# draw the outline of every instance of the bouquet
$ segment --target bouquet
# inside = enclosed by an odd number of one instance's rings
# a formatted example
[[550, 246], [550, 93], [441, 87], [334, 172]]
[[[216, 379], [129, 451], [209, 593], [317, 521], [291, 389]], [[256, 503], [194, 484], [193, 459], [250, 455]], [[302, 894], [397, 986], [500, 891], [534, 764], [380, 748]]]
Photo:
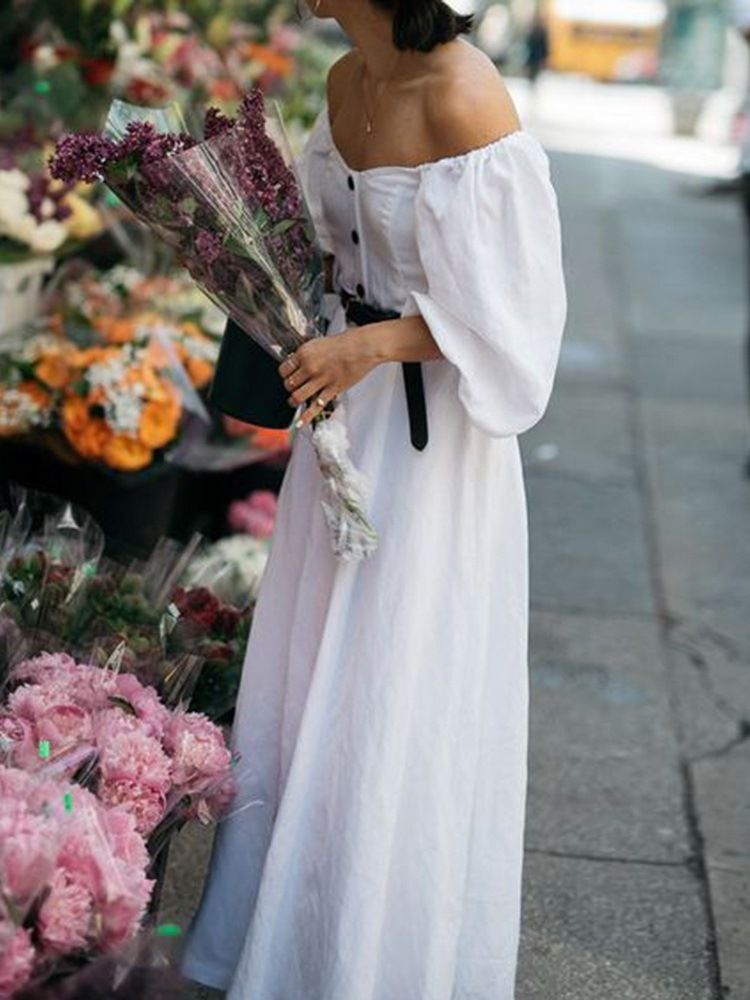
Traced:
[[204, 716], [180, 708], [168, 710], [154, 688], [143, 685], [135, 676], [77, 662], [65, 653], [46, 653], [17, 665], [10, 678], [14, 686], [0, 715], [0, 736], [9, 763], [28, 772], [59, 772], [86, 785], [105, 806], [123, 806], [133, 819], [136, 831], [149, 839], [151, 857], [155, 857], [176, 824], [195, 818], [207, 822], [218, 819], [233, 795], [232, 759], [221, 730]]
[[[320, 334], [323, 291], [322, 260], [298, 183], [284, 155], [283, 132], [272, 139], [260, 90], [253, 90], [244, 98], [236, 121], [211, 108], [205, 115], [202, 140], [187, 132], [175, 107], [156, 112], [113, 103], [104, 135], [76, 134], [61, 139], [50, 165], [53, 176], [65, 182], [101, 179], [178, 255], [200, 287], [258, 344], [279, 362], [310, 338]], [[311, 437], [324, 479], [323, 508], [335, 552], [340, 558], [357, 559], [370, 555], [376, 547], [377, 535], [366, 517], [366, 484], [349, 459], [346, 426], [340, 414], [334, 418], [332, 408], [313, 422]]]
[[148, 853], [131, 814], [124, 807], [109, 807], [84, 788], [62, 780], [0, 765], [0, 998], [11, 998], [27, 987], [42, 984], [81, 967], [93, 958], [116, 951], [139, 932], [155, 884], [147, 877]]

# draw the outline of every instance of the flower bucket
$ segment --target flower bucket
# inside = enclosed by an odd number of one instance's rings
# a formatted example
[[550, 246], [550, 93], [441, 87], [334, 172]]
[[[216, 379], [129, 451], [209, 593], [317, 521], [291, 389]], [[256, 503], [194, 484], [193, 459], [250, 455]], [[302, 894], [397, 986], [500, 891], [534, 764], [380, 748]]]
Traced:
[[18, 262], [0, 264], [0, 336], [35, 319], [38, 312], [43, 280], [55, 267], [55, 258], [50, 256], [41, 256]]

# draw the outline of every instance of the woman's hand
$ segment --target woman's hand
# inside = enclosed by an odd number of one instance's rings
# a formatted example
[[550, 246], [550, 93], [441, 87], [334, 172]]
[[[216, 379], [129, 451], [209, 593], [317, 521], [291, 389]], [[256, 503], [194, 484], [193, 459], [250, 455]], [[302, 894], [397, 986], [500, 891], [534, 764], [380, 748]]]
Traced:
[[378, 364], [379, 359], [368, 336], [364, 335], [365, 327], [354, 328], [337, 335], [312, 339], [299, 347], [279, 367], [279, 372], [290, 395], [289, 402], [294, 406], [311, 401], [297, 423], [298, 428], [308, 424], [337, 396], [363, 379]]

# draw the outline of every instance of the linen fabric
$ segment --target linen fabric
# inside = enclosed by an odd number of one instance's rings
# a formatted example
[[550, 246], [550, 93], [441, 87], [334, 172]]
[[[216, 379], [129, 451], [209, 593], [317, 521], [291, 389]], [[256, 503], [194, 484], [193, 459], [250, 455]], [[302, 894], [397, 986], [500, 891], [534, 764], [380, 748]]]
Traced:
[[[334, 284], [384, 309], [423, 316], [445, 358], [422, 363], [431, 439], [422, 453], [411, 447], [400, 363], [382, 364], [343, 396], [344, 407], [332, 419], [346, 419], [354, 462], [371, 483], [370, 516], [381, 536], [378, 551], [362, 564], [335, 561], [320, 506], [321, 480], [307, 432], [297, 434], [279, 500], [277, 526], [248, 645], [232, 741], [240, 754], [241, 791], [234, 813], [219, 829], [202, 904], [188, 936], [183, 971], [206, 985], [227, 989], [229, 1000], [512, 1000], [518, 943], [526, 773], [528, 584], [526, 499], [517, 436], [541, 419], [552, 390], [566, 312], [558, 210], [546, 155], [536, 138], [521, 130], [480, 149], [420, 166], [350, 170], [336, 148], [324, 108], [302, 153], [301, 174], [322, 242], [335, 255]], [[346, 327], [341, 304], [331, 310], [331, 335]]]

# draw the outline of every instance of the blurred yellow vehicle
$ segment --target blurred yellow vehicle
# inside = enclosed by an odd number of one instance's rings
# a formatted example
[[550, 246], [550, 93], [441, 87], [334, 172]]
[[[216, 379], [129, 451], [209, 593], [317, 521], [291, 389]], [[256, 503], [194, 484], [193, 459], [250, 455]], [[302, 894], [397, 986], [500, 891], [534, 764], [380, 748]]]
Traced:
[[653, 78], [658, 72], [662, 36], [667, 16], [667, 4], [661, 0], [548, 0], [546, 7], [550, 49], [549, 67], [562, 72], [580, 72], [601, 80], [632, 80]]

